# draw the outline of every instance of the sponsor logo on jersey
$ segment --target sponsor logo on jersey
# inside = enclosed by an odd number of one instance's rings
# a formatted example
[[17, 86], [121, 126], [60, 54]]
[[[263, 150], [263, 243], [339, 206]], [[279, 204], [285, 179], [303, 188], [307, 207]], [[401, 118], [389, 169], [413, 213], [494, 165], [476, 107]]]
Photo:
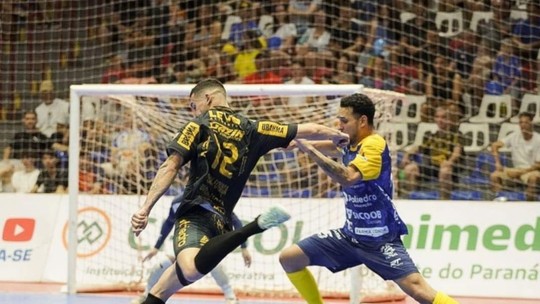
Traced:
[[288, 130], [288, 126], [279, 124], [278, 123], [268, 122], [260, 122], [258, 126], [258, 133], [262, 134], [267, 135], [285, 138], [287, 134]]
[[178, 144], [187, 150], [189, 150], [197, 135], [199, 131], [200, 127], [199, 125], [193, 122], [189, 122], [186, 126], [182, 131], [180, 136], [177, 141]]

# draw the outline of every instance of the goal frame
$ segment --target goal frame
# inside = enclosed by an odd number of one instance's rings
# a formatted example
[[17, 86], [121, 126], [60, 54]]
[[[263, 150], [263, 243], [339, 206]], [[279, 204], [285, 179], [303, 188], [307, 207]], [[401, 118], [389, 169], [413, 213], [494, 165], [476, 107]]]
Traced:
[[[69, 199], [68, 216], [68, 255], [67, 292], [74, 295], [77, 291], [76, 285], [77, 247], [78, 200], [79, 194], [78, 184], [79, 174], [79, 168], [81, 109], [81, 96], [129, 95], [180, 96], [188, 96], [195, 84], [146, 84], [142, 85], [114, 84], [83, 84], [70, 86], [70, 104], [69, 155], [70, 159], [68, 170], [69, 183], [68, 192]], [[349, 84], [345, 85], [331, 84], [294, 85], [276, 84], [224, 84], [229, 96], [285, 95], [292, 96], [321, 95], [342, 95], [362, 92], [364, 86]]]

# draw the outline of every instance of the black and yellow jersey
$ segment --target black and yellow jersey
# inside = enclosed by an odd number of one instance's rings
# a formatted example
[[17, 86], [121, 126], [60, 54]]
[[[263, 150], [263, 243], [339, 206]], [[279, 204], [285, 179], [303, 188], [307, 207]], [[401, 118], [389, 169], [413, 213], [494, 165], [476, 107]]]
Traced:
[[215, 211], [229, 217], [242, 193], [245, 184], [252, 170], [256, 165], [260, 157], [275, 148], [288, 146], [291, 140], [297, 135], [297, 124], [282, 124], [270, 121], [259, 121], [251, 120], [227, 107], [216, 107], [185, 124], [167, 146], [167, 154], [176, 153], [180, 154], [185, 163], [190, 162], [190, 169], [189, 180], [184, 193], [180, 213], [195, 205], [210, 205]]

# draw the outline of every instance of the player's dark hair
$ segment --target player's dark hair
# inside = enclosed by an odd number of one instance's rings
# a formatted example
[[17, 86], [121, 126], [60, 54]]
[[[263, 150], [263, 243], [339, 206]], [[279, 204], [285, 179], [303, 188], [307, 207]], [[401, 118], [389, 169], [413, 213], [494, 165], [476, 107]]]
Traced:
[[373, 102], [367, 95], [356, 93], [345, 97], [341, 99], [340, 106], [344, 108], [351, 107], [353, 113], [357, 118], [364, 115], [368, 118], [368, 123], [370, 126], [374, 126], [374, 121], [375, 107]]
[[531, 122], [534, 118], [534, 114], [529, 112], [523, 112], [521, 113], [520, 113], [518, 117], [520, 118], [525, 117], [529, 118], [529, 119]]
[[194, 96], [211, 89], [215, 89], [220, 90], [226, 96], [226, 92], [225, 88], [222, 83], [218, 80], [213, 78], [209, 78], [201, 81], [197, 83], [197, 85], [192, 89], [190, 93], [190, 97]]

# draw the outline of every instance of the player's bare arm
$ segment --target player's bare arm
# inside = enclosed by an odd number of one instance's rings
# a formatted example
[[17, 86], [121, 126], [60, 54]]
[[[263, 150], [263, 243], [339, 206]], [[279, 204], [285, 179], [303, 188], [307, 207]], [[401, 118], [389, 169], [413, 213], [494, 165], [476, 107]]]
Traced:
[[[316, 149], [325, 155], [329, 157], [336, 158], [340, 157], [341, 153], [341, 152], [338, 148], [332, 141], [326, 140], [324, 141], [310, 141], [310, 144]], [[288, 147], [287, 146], [287, 150], [291, 150], [297, 148], [297, 146], [296, 141], [291, 141]]]
[[177, 153], [172, 153], [160, 167], [152, 184], [143, 206], [134, 214], [133, 214], [131, 223], [133, 232], [138, 236], [142, 230], [144, 230], [147, 224], [149, 214], [155, 204], [171, 185], [183, 163], [182, 157]]
[[342, 146], [348, 144], [349, 140], [349, 135], [338, 130], [321, 125], [313, 123], [306, 123], [304, 124], [299, 124], [297, 129], [297, 133], [295, 139], [321, 140], [331, 140], [336, 145]]
[[346, 166], [333, 160], [325, 155], [314, 147], [309, 141], [301, 140], [297, 140], [297, 145], [303, 152], [307, 153], [310, 158], [317, 163], [326, 174], [335, 181], [344, 186], [349, 186], [359, 181], [363, 178], [362, 174], [353, 166]]

